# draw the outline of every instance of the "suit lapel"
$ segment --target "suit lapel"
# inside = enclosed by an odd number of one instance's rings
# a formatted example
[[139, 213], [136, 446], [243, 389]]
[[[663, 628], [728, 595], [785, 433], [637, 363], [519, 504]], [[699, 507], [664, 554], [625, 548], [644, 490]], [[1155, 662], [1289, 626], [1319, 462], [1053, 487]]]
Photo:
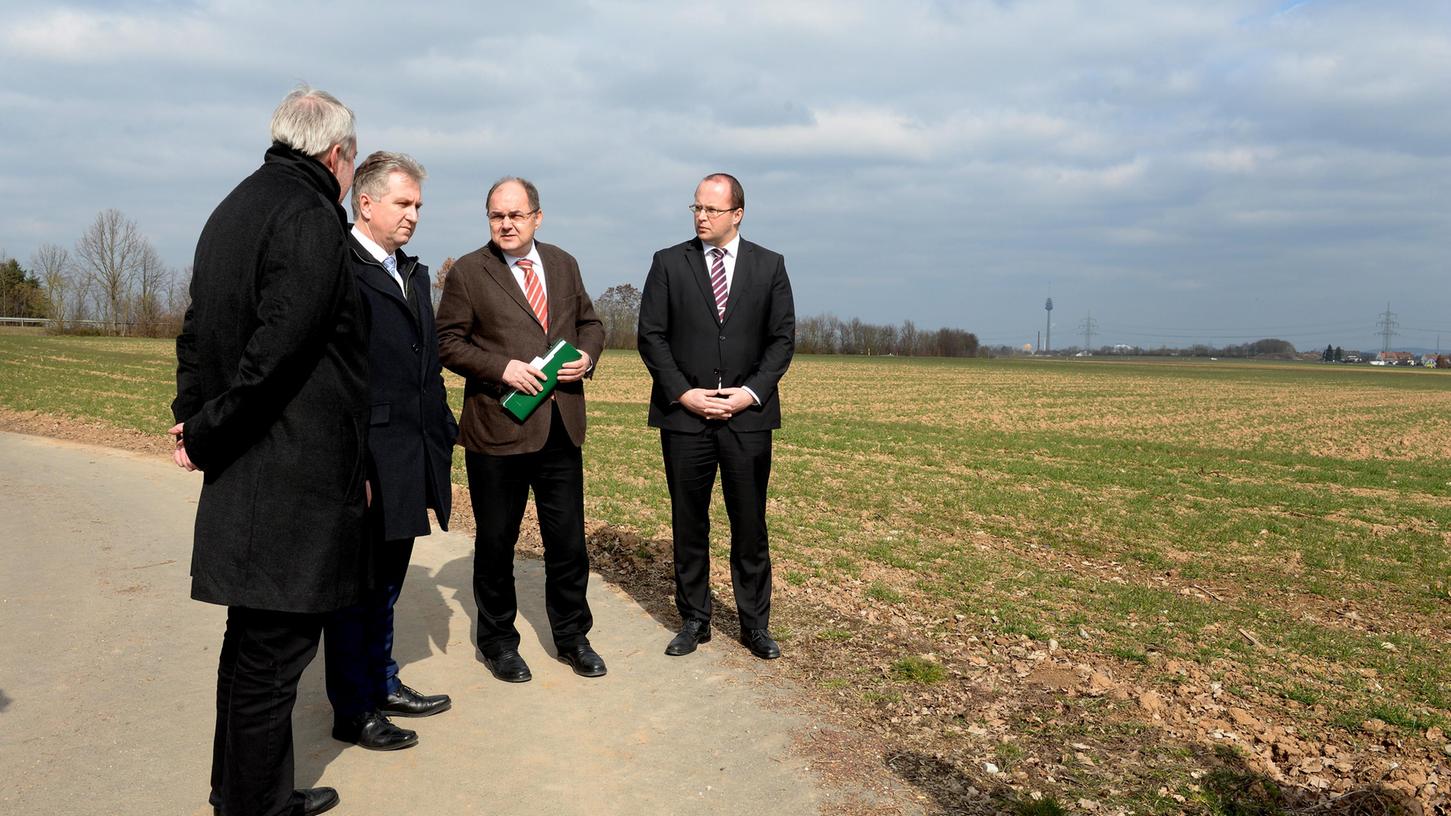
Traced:
[[705, 263], [703, 242], [697, 237], [688, 244], [685, 253], [689, 264], [692, 270], [692, 276], [696, 281], [711, 317], [720, 323], [720, 317], [717, 311], [713, 290], [710, 281], [710, 275]]
[[729, 285], [726, 308], [721, 320], [722, 325], [731, 318], [742, 296], [753, 277], [756, 259], [750, 245], [744, 239], [737, 244], [737, 257]]
[[[491, 255], [494, 262], [486, 265], [487, 270], [490, 276], [523, 311], [527, 318], [538, 326], [538, 320], [528, 302], [521, 288], [516, 280], [501, 251], [491, 243], [490, 245]], [[549, 264], [546, 264], [546, 276], [548, 273]]]

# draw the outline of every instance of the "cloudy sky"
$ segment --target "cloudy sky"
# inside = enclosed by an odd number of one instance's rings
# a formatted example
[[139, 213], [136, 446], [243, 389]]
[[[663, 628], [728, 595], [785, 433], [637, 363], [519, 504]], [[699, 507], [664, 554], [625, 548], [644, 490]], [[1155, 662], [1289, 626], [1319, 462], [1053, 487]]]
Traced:
[[1303, 348], [1380, 348], [1375, 322], [1390, 303], [1402, 346], [1451, 347], [1451, 8], [1447, 0], [975, 1], [552, 2], [320, 3], [226, 0], [32, 4], [5, 1], [0, 41], [0, 168], [9, 203], [0, 209], [0, 249], [24, 262], [42, 242], [70, 246], [100, 209], [117, 207], [138, 223], [171, 265], [186, 266], [209, 210], [261, 160], [271, 109], [300, 80], [334, 92], [358, 113], [360, 148], [409, 151], [430, 169], [423, 220], [409, 249], [434, 266], [487, 241], [482, 193], [501, 174], [526, 175], [540, 186], [546, 218], [539, 237], [574, 253], [594, 294], [616, 283], [642, 283], [652, 251], [692, 236], [687, 205], [698, 177], [717, 169], [736, 173], [748, 192], [743, 234], [786, 255], [800, 313], [967, 328], [992, 345], [1037, 342], [1047, 296], [1054, 298], [1054, 347], [1083, 342], [1079, 327], [1090, 314], [1098, 329], [1092, 344], [1233, 343], [1277, 335]]

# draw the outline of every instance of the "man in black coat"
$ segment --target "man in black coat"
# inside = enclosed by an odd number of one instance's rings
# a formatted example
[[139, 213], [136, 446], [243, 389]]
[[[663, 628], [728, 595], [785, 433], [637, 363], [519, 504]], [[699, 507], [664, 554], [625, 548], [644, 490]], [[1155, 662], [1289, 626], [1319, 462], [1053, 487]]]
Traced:
[[718, 468], [731, 529], [730, 564], [742, 642], [762, 660], [780, 657], [779, 647], [769, 634], [771, 571], [766, 523], [767, 484], [770, 476], [772, 431], [781, 425], [777, 384], [788, 368], [794, 349], [794, 304], [782, 256], [740, 237], [739, 226], [744, 214], [744, 192], [735, 177], [718, 172], [699, 182], [692, 207], [697, 238], [655, 253], [642, 293], [638, 327], [638, 349], [654, 380], [647, 421], [661, 431], [662, 454], [672, 503], [676, 605], [684, 625], [665, 650], [668, 655], [686, 655], [710, 639], [711, 601], [709, 586], [709, 507]]
[[345, 261], [346, 216], [339, 202], [352, 181], [356, 142], [353, 113], [331, 95], [303, 86], [286, 97], [271, 118], [272, 145], [260, 167], [220, 203], [203, 228], [196, 250], [189, 307], [177, 343], [177, 395], [172, 405], [176, 463], [203, 472], [191, 569], [193, 599], [228, 606], [219, 664], [210, 802], [225, 816], [272, 816], [319, 813], [339, 802], [332, 788], [294, 790], [291, 719], [298, 679], [315, 653], [326, 614], [358, 602], [364, 589], [363, 526], [366, 503], [367, 345], [362, 303]]
[[431, 533], [427, 510], [431, 508], [446, 531], [451, 505], [450, 469], [457, 424], [448, 406], [441, 371], [427, 267], [401, 251], [417, 227], [426, 170], [409, 156], [379, 151], [369, 156], [356, 170], [351, 200], [356, 222], [349, 235], [349, 260], [369, 321], [370, 428], [372, 504], [369, 513], [369, 546], [373, 549], [374, 587], [362, 603], [334, 613], [324, 628], [327, 692], [334, 709], [334, 738], [376, 750], [402, 749], [418, 743], [416, 732], [391, 724], [387, 715], [419, 717], [440, 713], [452, 705], [448, 695], [424, 695], [401, 683], [392, 655], [394, 606], [400, 594], [415, 538]]

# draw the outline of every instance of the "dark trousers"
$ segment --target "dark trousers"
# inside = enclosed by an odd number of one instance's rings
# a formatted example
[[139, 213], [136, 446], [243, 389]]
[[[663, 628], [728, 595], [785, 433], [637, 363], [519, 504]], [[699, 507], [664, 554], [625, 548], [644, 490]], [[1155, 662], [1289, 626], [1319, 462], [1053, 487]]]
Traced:
[[218, 672], [217, 707], [211, 782], [213, 794], [219, 796], [226, 816], [288, 816], [301, 813], [301, 797], [294, 794], [292, 715], [300, 675], [316, 653], [324, 616], [229, 607]]
[[529, 492], [533, 490], [545, 557], [545, 606], [555, 646], [562, 651], [588, 642], [587, 635], [592, 627], [592, 615], [585, 595], [590, 571], [585, 543], [582, 452], [569, 437], [556, 408], [552, 408], [552, 426], [546, 445], [538, 452], [500, 456], [466, 451], [466, 471], [476, 527], [473, 583], [478, 613], [478, 645], [484, 656], [495, 657], [503, 651], [517, 649], [521, 639], [515, 625], [517, 606], [513, 568], [514, 553]]
[[397, 692], [401, 687], [397, 664], [392, 657], [394, 634], [394, 607], [399, 597], [414, 543], [413, 538], [376, 543], [377, 584], [361, 603], [330, 614], [324, 626], [324, 649], [327, 695], [333, 707], [335, 720], [345, 722], [378, 709], [388, 694]]
[[709, 508], [718, 469], [731, 531], [730, 560], [733, 590], [742, 629], [766, 629], [769, 625], [772, 574], [766, 523], [766, 496], [770, 472], [772, 432], [768, 431], [737, 433], [727, 426], [710, 428], [700, 433], [661, 431], [662, 452], [671, 500], [677, 609], [682, 619], [711, 620], [712, 608], [709, 586]]

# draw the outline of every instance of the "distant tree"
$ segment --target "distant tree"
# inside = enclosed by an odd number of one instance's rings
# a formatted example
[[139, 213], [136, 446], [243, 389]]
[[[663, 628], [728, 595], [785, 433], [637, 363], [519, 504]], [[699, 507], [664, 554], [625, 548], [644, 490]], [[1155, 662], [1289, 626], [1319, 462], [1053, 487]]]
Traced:
[[1295, 347], [1290, 342], [1275, 338], [1266, 338], [1250, 343], [1247, 350], [1250, 355], [1291, 354], [1296, 354]]
[[631, 349], [637, 348], [637, 328], [641, 299], [641, 292], [631, 284], [621, 284], [607, 288], [604, 293], [594, 300], [595, 309], [604, 326], [606, 348]]
[[139, 231], [136, 224], [117, 209], [106, 209], [99, 213], [77, 242], [76, 251], [78, 266], [94, 290], [108, 331], [121, 334], [125, 328], [127, 301], [136, 278], [149, 255], [154, 255], [149, 242]]
[[0, 262], [0, 316], [31, 318], [44, 317], [46, 311], [43, 292], [39, 282], [13, 258], [3, 258]]
[[1335, 359], [1334, 354], [1334, 349], [1332, 345], [1328, 344], [1322, 355], [1322, 361], [1329, 362], [1333, 361]]
[[68, 301], [74, 288], [72, 284], [73, 266], [69, 251], [59, 245], [47, 243], [38, 247], [31, 257], [31, 265], [40, 283], [45, 297], [46, 315], [52, 322], [54, 328], [61, 328], [69, 315]]
[[1344, 354], [1342, 347], [1336, 346], [1333, 351], [1332, 359], [1336, 362], [1343, 362]]
[[446, 277], [452, 269], [456, 262], [455, 257], [447, 257], [440, 266], [436, 274], [431, 290], [431, 296], [432, 304], [436, 310], [444, 288]]

